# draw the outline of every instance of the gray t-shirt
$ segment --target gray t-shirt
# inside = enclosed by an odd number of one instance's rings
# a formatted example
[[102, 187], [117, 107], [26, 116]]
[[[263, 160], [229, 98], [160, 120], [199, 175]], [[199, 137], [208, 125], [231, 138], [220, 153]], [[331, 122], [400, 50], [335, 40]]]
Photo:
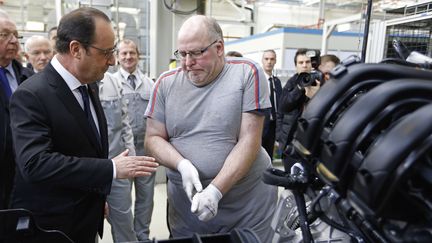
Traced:
[[[219, 76], [210, 84], [203, 87], [198, 87], [192, 84], [181, 69], [167, 72], [161, 75], [154, 88], [150, 104], [145, 114], [165, 124], [169, 137], [169, 141], [183, 156], [191, 161], [197, 169], [203, 181], [212, 180], [219, 172], [226, 158], [238, 141], [238, 137], [240, 130], [242, 112], [258, 111], [270, 107], [268, 88], [266, 82], [259, 82], [265, 79], [263, 73], [258, 71], [257, 67], [253, 62], [242, 60], [228, 60]], [[266, 157], [261, 152], [251, 169], [251, 173], [257, 170], [261, 171], [270, 165], [270, 160]], [[177, 171], [168, 171], [168, 178], [181, 184], [181, 177]]]
[[[183, 157], [190, 160], [197, 169], [204, 188], [210, 183], [220, 170], [229, 154], [238, 141], [240, 131], [242, 112], [260, 112], [271, 106], [268, 87], [264, 74], [257, 64], [247, 59], [228, 59], [223, 69], [216, 79], [211, 83], [203, 87], [197, 87], [190, 81], [181, 69], [177, 69], [163, 73], [154, 86], [148, 107], [145, 115], [165, 124], [170, 142]], [[203, 233], [214, 233], [227, 232], [236, 227], [245, 227], [252, 228], [263, 240], [271, 234], [270, 223], [276, 203], [276, 187], [264, 184], [261, 179], [262, 172], [271, 165], [270, 159], [264, 149], [260, 148], [258, 155], [246, 176], [233, 186], [229, 192], [225, 194], [219, 203], [219, 210], [217, 216], [208, 222], [200, 222], [195, 215], [190, 212], [190, 204], [182, 187], [181, 176], [178, 171], [167, 169], [168, 183], [168, 197], [170, 208], [169, 221], [174, 237], [187, 236], [192, 232]]]

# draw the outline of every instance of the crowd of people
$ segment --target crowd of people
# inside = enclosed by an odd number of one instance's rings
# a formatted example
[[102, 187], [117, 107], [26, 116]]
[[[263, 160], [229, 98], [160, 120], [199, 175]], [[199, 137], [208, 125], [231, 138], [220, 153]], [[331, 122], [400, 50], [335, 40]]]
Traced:
[[[264, 184], [260, 178], [264, 170], [271, 168], [275, 144], [285, 152], [295, 130], [296, 121], [307, 102], [328, 79], [328, 73], [339, 61], [334, 55], [321, 56], [320, 70], [324, 78], [307, 87], [298, 86], [298, 74], [312, 72], [311, 58], [305, 49], [299, 49], [294, 58], [297, 73], [282, 87], [281, 80], [275, 75], [276, 53], [273, 49], [263, 51], [262, 66], [236, 52], [226, 53], [222, 30], [214, 18], [198, 15], [188, 18], [178, 31], [177, 49], [174, 53], [180, 65], [161, 74], [155, 83], [139, 70], [139, 48], [132, 40], [124, 39], [115, 45], [115, 35], [109, 18], [98, 9], [83, 7], [62, 16], [58, 26], [50, 29], [48, 37], [38, 35], [29, 37], [24, 46], [27, 68], [18, 62], [19, 36], [15, 23], [5, 14], [0, 14], [0, 113], [1, 209], [24, 208], [31, 211], [40, 227], [49, 230], [60, 230], [75, 242], [93, 242], [102, 235], [104, 216], [111, 225], [113, 240], [118, 243], [149, 240], [156, 168], [160, 165], [167, 167], [168, 223], [172, 237], [188, 237], [195, 233], [201, 234], [224, 233], [236, 228], [251, 228], [264, 243], [274, 234], [270, 226], [277, 202], [277, 187]], [[118, 71], [113, 74], [106, 71], [118, 62]], [[135, 187], [135, 202], [131, 199], [132, 187]], [[289, 153], [284, 153], [284, 160], [290, 163]]]

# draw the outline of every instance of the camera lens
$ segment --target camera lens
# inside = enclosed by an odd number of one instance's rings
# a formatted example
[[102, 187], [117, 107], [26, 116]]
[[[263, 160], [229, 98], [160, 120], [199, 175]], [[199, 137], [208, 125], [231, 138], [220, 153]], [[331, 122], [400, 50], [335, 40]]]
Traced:
[[305, 72], [298, 74], [297, 81], [298, 85], [303, 86], [301, 87], [313, 86], [317, 84], [316, 81], [317, 79], [320, 83], [324, 79], [322, 73], [318, 71], [313, 71], [310, 73]]

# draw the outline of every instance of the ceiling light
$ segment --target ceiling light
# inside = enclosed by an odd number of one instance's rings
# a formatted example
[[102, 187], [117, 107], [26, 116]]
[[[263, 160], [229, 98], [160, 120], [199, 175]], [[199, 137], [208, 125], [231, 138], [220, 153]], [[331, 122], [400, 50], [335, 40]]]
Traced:
[[337, 25], [337, 31], [339, 32], [343, 32], [351, 30], [351, 24], [349, 23], [345, 23]]
[[25, 29], [28, 31], [43, 31], [45, 30], [45, 26], [43, 22], [31, 21], [27, 21], [26, 24]]

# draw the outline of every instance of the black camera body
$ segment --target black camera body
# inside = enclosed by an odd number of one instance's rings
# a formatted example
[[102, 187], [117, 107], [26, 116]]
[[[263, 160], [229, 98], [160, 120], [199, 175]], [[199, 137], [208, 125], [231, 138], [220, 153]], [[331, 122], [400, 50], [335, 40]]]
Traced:
[[305, 72], [298, 74], [297, 79], [297, 84], [302, 87], [312, 86], [316, 86], [317, 85], [316, 80], [317, 80], [321, 83], [323, 82], [324, 78], [324, 77], [323, 73], [317, 70], [313, 70], [313, 71], [309, 73]]
[[324, 77], [323, 73], [319, 71], [318, 67], [320, 64], [320, 51], [318, 50], [309, 50], [305, 53], [307, 57], [310, 57], [313, 70], [309, 73], [305, 72], [301, 73], [298, 74], [297, 79], [297, 84], [302, 87], [312, 86], [316, 86], [317, 85], [316, 80], [318, 80], [321, 84], [322, 85], [324, 81]]
[[318, 50], [308, 50], [305, 55], [311, 59], [311, 65], [314, 70], [318, 70], [318, 68], [321, 63], [320, 55], [320, 51]]

